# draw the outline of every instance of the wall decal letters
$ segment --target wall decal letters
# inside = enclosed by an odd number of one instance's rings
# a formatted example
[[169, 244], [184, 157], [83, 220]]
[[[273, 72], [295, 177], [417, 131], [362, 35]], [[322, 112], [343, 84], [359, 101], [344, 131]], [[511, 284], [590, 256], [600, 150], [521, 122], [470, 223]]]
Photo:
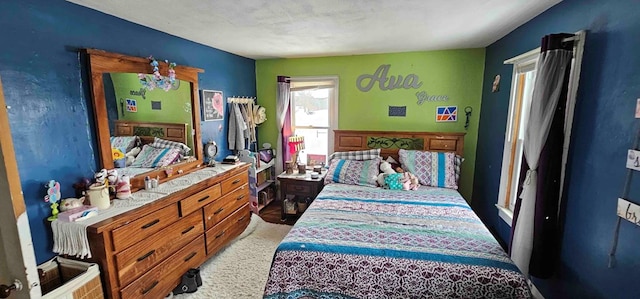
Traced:
[[140, 96], [144, 99], [146, 99], [145, 95], [146, 91], [146, 89], [141, 87], [139, 91], [131, 90], [130, 91], [130, 95], [135, 96]]
[[[414, 74], [410, 74], [403, 78], [402, 75], [387, 77], [391, 64], [385, 64], [378, 67], [374, 74], [363, 74], [357, 77], [356, 86], [361, 92], [367, 92], [371, 90], [377, 81], [380, 90], [391, 90], [400, 88], [407, 89], [416, 89], [421, 87], [423, 83], [420, 80], [418, 76]], [[368, 80], [367, 84], [363, 86], [364, 80]]]
[[439, 101], [448, 101], [449, 97], [446, 95], [430, 95], [425, 91], [421, 91], [416, 93], [416, 96], [418, 100], [416, 104], [421, 105], [426, 101], [434, 102]]

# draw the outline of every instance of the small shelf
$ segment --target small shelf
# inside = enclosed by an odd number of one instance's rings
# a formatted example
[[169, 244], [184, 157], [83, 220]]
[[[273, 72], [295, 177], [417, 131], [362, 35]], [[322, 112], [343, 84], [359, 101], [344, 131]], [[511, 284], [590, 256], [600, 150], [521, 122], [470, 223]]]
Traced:
[[271, 185], [276, 181], [274, 180], [268, 180], [263, 183], [257, 186], [256, 188], [257, 192], [259, 192], [263, 190]]

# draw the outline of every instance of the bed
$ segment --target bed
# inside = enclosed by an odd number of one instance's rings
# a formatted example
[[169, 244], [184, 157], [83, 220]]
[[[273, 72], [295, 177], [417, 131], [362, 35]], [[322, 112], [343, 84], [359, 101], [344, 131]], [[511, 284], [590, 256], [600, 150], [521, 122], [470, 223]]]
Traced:
[[[531, 298], [526, 280], [456, 189], [421, 186], [416, 191], [392, 190], [363, 186], [334, 183], [326, 185], [280, 244], [275, 252], [263, 298]], [[399, 149], [452, 152], [462, 155], [463, 134], [426, 133], [335, 131], [336, 152], [361, 150], [374, 147], [381, 148], [382, 156], [398, 156]]]
[[[164, 164], [172, 164], [181, 160], [189, 153], [190, 149], [187, 145], [188, 144], [187, 131], [188, 124], [180, 123], [145, 122], [122, 120], [114, 120], [114, 133], [110, 139], [112, 148], [118, 148], [128, 152], [135, 147], [142, 147], [146, 145], [157, 147], [180, 147], [185, 150], [180, 153], [180, 157], [176, 157], [173, 161], [168, 161]], [[147, 173], [155, 169], [160, 166], [149, 167], [148, 163], [136, 163], [133, 159], [133, 163], [123, 168], [119, 168], [119, 174], [133, 177]], [[160, 152], [151, 152], [146, 155], [149, 159], [156, 158]], [[158, 146], [158, 138], [162, 140]], [[158, 158], [159, 161], [163, 158]]]

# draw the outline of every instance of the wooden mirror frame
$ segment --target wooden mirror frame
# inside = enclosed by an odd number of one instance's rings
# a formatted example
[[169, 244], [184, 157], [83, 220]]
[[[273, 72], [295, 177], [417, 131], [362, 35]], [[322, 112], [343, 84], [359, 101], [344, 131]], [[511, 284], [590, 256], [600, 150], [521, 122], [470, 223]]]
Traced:
[[[136, 57], [94, 49], [84, 49], [89, 67], [91, 78], [90, 83], [98, 145], [98, 149], [102, 168], [113, 169], [114, 165], [111, 150], [109, 122], [108, 118], [103, 77], [103, 73], [136, 73], [153, 74], [149, 58]], [[203, 156], [200, 126], [200, 104], [198, 92], [198, 73], [204, 73], [203, 69], [179, 65], [174, 67], [176, 79], [189, 82], [191, 87], [191, 98], [193, 131], [195, 129], [193, 151], [197, 160], [189, 162], [183, 162], [171, 165], [173, 172], [169, 177], [163, 169], [153, 170], [144, 174], [153, 178], [159, 177], [161, 183], [181, 176], [197, 169], [203, 165]], [[144, 188], [144, 176], [131, 177], [131, 190], [135, 191]], [[168, 63], [158, 61], [161, 74], [168, 74]]]

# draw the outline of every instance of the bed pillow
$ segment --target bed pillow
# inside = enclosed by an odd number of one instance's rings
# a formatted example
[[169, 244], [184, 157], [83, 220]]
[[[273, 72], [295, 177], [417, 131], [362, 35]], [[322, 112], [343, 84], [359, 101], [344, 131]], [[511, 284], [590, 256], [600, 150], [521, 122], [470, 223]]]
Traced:
[[126, 153], [139, 144], [139, 137], [137, 136], [111, 136], [110, 139], [111, 147], [113, 148], [124, 149], [123, 153]]
[[180, 150], [175, 148], [156, 148], [152, 146], [148, 145], [144, 145], [132, 164], [131, 163], [131, 167], [152, 168], [166, 166], [171, 164], [179, 158], [180, 154]]
[[329, 165], [333, 159], [352, 160], [360, 160], [358, 161], [371, 160], [376, 158], [380, 158], [380, 149], [372, 149], [368, 150], [355, 151], [341, 152], [335, 152], [329, 156]]
[[377, 177], [379, 173], [379, 165], [382, 159], [378, 158], [363, 161], [357, 160], [335, 159], [332, 160], [325, 178], [325, 184], [335, 183], [339, 183], [364, 186], [377, 187]]
[[418, 178], [420, 185], [458, 189], [458, 184], [455, 171], [456, 165], [456, 155], [452, 152], [436, 152], [409, 150], [399, 149], [399, 155], [401, 166], [404, 170], [414, 174]]
[[175, 148], [179, 150], [182, 156], [187, 156], [191, 150], [186, 144], [179, 142], [167, 140], [156, 137], [154, 137], [154, 142], [150, 145], [156, 148]]

